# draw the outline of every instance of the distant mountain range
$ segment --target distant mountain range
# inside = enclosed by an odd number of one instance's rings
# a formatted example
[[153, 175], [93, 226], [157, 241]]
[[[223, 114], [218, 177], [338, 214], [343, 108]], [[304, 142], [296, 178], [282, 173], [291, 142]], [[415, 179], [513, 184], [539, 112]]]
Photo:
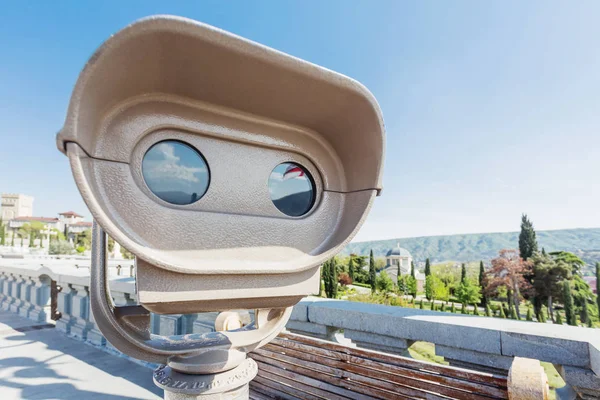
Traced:
[[[466, 262], [482, 260], [487, 261], [497, 256], [499, 250], [507, 248], [518, 248], [518, 240], [519, 232], [501, 233], [465, 234], [407, 238], [351, 243], [340, 254], [345, 255], [352, 253], [367, 255], [372, 248], [375, 256], [384, 256], [389, 249], [396, 247], [398, 243], [412, 254], [415, 261], [423, 261], [427, 258], [435, 262], [450, 261]], [[600, 228], [591, 228], [589, 229], [572, 229], [545, 231], [537, 231], [537, 237], [540, 248], [544, 247], [547, 252], [561, 250], [573, 252], [591, 265], [600, 260]]]

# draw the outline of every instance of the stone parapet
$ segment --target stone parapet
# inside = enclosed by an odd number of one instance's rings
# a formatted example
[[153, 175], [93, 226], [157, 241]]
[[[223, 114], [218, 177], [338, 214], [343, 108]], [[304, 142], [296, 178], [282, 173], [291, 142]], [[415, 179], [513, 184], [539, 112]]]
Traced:
[[[309, 297], [295, 306], [286, 328], [291, 331], [355, 346], [404, 355], [415, 340], [435, 343], [436, 353], [454, 365], [479, 370], [507, 374], [514, 357], [532, 358], [553, 363], [569, 386], [558, 393], [561, 397], [600, 398], [600, 334], [594, 329], [444, 313], [440, 312]], [[101, 346], [112, 347], [104, 338], [96, 325], [90, 310], [89, 287], [89, 276], [87, 268], [75, 269], [71, 266], [51, 265], [27, 265], [21, 260], [0, 260], [0, 309], [13, 310], [40, 322], [50, 315], [50, 282], [55, 280], [62, 289], [57, 297], [58, 309], [63, 315], [56, 323], [57, 328], [68, 334]], [[218, 313], [182, 315], [151, 315], [152, 333], [164, 335], [211, 332]], [[110, 286], [115, 304], [120, 305], [136, 304], [134, 277], [111, 276]]]

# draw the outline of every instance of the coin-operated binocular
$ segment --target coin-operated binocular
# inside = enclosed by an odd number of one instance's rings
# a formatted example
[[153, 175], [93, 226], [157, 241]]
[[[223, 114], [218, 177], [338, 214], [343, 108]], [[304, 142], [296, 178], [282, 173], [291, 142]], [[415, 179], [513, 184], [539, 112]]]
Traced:
[[[352, 79], [204, 24], [179, 17], [157, 16], [137, 21], [109, 38], [91, 57], [75, 85], [64, 126], [57, 138], [58, 148], [68, 156], [76, 184], [94, 218], [91, 295], [93, 315], [102, 333], [116, 348], [133, 357], [166, 365], [155, 372], [155, 382], [169, 391], [192, 395], [241, 390], [238, 382], [218, 389], [213, 376], [244, 368], [250, 381], [257, 367], [245, 354], [269, 341], [283, 329], [293, 306], [304, 296], [319, 291], [319, 265], [337, 253], [357, 233], [381, 187], [385, 129], [377, 102], [366, 88]], [[254, 322], [240, 329], [209, 334], [162, 337], [149, 334], [150, 312], [165, 314], [234, 310], [256, 309]], [[136, 256], [136, 285], [139, 306], [115, 307], [110, 298], [106, 264], [106, 233]], [[204, 378], [213, 380], [205, 385], [197, 382]]]

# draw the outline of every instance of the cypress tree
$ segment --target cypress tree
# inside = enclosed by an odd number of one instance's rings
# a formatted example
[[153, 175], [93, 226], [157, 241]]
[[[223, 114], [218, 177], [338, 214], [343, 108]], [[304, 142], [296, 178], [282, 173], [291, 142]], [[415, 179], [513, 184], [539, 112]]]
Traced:
[[375, 263], [372, 248], [370, 252], [369, 267], [369, 281], [371, 288], [373, 294], [376, 290], [376, 274]]
[[568, 280], [563, 280], [563, 296], [565, 309], [565, 313], [567, 324], [574, 326], [578, 325], [577, 324], [574, 306], [574, 303], [571, 290], [570, 283]]
[[511, 313], [510, 308], [506, 306], [508, 305], [505, 304], [503, 302], [501, 306], [504, 312], [506, 318], [507, 317], [511, 315]]
[[600, 316], [600, 262], [596, 262], [596, 288], [597, 298], [596, 296], [597, 305], [599, 313], [599, 318]]
[[453, 302], [451, 306], [451, 308], [450, 312], [452, 313], [456, 313], [455, 303]]
[[411, 261], [411, 276], [416, 279], [415, 272], [415, 266], [413, 261]]
[[485, 270], [483, 261], [480, 261], [479, 278], [479, 284], [482, 296], [481, 297], [481, 304], [485, 307], [487, 304], [487, 298], [484, 291], [485, 287]]
[[15, 232], [13, 230], [11, 237], [11, 247], [14, 247], [15, 245], [14, 240], [15, 236]]
[[24, 235], [20, 235], [20, 246], [23, 247], [24, 247]]
[[522, 214], [521, 231], [519, 237], [519, 248], [521, 257], [526, 260], [534, 254], [538, 249], [536, 237], [536, 233], [533, 226], [531, 222], [528, 218], [526, 214]]
[[351, 254], [348, 264], [348, 274], [352, 281], [354, 281], [354, 259]]
[[502, 318], [506, 318], [506, 315], [504, 311], [504, 307], [502, 306], [500, 306], [499, 309], [499, 317]]
[[478, 305], [476, 304], [474, 304], [474, 311], [473, 315], [479, 316], [480, 314], [479, 315]]
[[462, 303], [461, 312], [461, 314], [466, 314], [468, 313], [466, 307], [465, 303]]
[[5, 234], [6, 236], [5, 228], [2, 218], [0, 218], [0, 245], [3, 246], [5, 245]]
[[420, 309], [424, 309], [424, 303], [422, 299], [420, 301], [420, 305], [419, 307]]
[[489, 304], [486, 301], [485, 308], [485, 316], [490, 317], [492, 316], [492, 312]]
[[337, 298], [338, 286], [337, 265], [336, 260], [331, 258], [330, 263], [330, 270], [331, 268], [330, 275], [332, 291], [332, 297], [330, 298]]
[[415, 306], [415, 299], [413, 296], [412, 301], [412, 305], [414, 309]]
[[326, 297], [329, 297], [330, 290], [329, 267], [329, 260], [326, 260], [321, 267], [321, 275], [323, 283], [323, 289], [325, 292]]
[[593, 327], [593, 322], [591, 318], [588, 318], [587, 326], [591, 328]]
[[29, 246], [27, 246], [31, 248], [34, 247], [34, 237], [33, 232], [30, 232], [29, 237]]
[[556, 322], [554, 323], [561, 325], [563, 324], [563, 321], [562, 316], [560, 312], [557, 312], [556, 315]]
[[544, 256], [548, 255], [547, 254], [544, 247], [542, 249], [542, 255]]
[[398, 286], [400, 286], [399, 282], [401, 281], [401, 268], [400, 264], [401, 262], [402, 261], [398, 260], [397, 273], [397, 278]]
[[432, 298], [431, 305], [430, 309], [432, 310], [435, 310], [435, 302]]
[[515, 308], [513, 308], [511, 312], [511, 319], [519, 320], [517, 319], [519, 319]]
[[429, 258], [426, 259], [425, 270], [425, 275], [426, 277], [430, 275], [431, 273], [431, 269], [430, 262]]
[[587, 324], [589, 323], [591, 319], [589, 313], [587, 301], [585, 298], [583, 301], [581, 313], [580, 318], [581, 316], [581, 323], [583, 324]]
[[542, 307], [540, 313], [540, 317], [539, 322], [546, 323], [547, 319], [546, 308], [544, 307]]
[[462, 263], [461, 270], [461, 283], [466, 283], [467, 274], [466, 271], [466, 267], [465, 263]]
[[443, 302], [440, 309], [441, 310], [439, 311], [446, 312], [446, 304], [444, 303]]
[[533, 321], [533, 313], [531, 308], [528, 308], [526, 316], [526, 320], [529, 321]]

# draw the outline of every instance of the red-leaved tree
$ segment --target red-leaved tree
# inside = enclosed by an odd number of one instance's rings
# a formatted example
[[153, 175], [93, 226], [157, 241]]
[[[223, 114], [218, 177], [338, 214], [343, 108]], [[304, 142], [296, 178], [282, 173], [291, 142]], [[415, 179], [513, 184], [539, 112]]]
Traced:
[[339, 283], [343, 286], [347, 286], [351, 284], [353, 282], [350, 276], [346, 273], [340, 273], [338, 277], [338, 283]]
[[532, 285], [523, 277], [531, 272], [531, 262], [523, 260], [520, 256], [518, 250], [508, 249], [504, 249], [499, 252], [499, 256], [491, 261], [493, 267], [487, 271], [487, 283], [486, 292], [489, 294], [496, 293], [498, 288], [503, 286], [512, 291], [513, 301], [518, 316], [520, 319], [519, 306], [521, 294], [530, 290]]

